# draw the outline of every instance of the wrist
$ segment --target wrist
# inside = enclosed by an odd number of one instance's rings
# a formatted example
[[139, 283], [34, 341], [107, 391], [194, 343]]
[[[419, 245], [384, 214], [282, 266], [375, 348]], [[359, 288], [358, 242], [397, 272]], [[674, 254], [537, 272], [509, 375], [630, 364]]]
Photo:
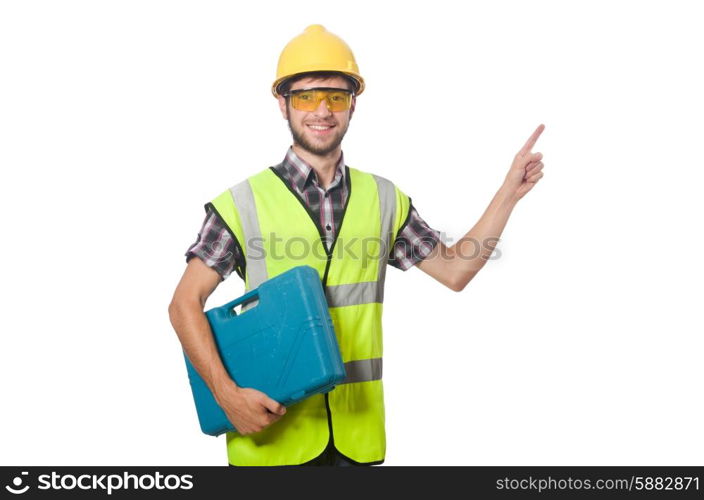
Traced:
[[226, 373], [225, 376], [221, 377], [213, 381], [213, 395], [219, 404], [223, 397], [230, 399], [234, 396], [236, 397], [240, 391], [239, 387]]
[[496, 194], [495, 198], [500, 205], [509, 209], [510, 210], [516, 205], [520, 198], [516, 194], [516, 190], [508, 186], [505, 182], [499, 189]]

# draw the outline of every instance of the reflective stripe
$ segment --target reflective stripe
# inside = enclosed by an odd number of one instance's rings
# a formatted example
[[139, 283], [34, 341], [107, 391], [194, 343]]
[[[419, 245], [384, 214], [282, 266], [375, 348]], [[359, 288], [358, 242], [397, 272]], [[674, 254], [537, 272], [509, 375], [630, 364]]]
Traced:
[[382, 377], [382, 358], [373, 358], [369, 359], [351, 361], [344, 363], [346, 373], [346, 377], [341, 384], [380, 380]]
[[386, 246], [380, 257], [378, 273], [378, 302], [383, 302], [385, 276], [387, 267], [388, 257], [394, 243], [394, 226], [396, 207], [395, 187], [389, 180], [372, 174], [377, 184], [380, 205], [381, 221], [381, 235]]
[[265, 259], [263, 255], [259, 255], [258, 258], [250, 258], [250, 244], [256, 239], [261, 242], [262, 238], [259, 222], [256, 211], [256, 206], [253, 193], [249, 182], [246, 180], [230, 188], [234, 202], [240, 216], [245, 242], [243, 249], [245, 253], [246, 263], [246, 272], [248, 276], [248, 290], [256, 288], [268, 278]]
[[336, 307], [374, 303], [383, 303], [383, 296], [386, 268], [390, 251], [393, 244], [393, 226], [395, 218], [396, 205], [394, 185], [386, 179], [372, 174], [377, 185], [380, 206], [382, 246], [379, 258], [377, 282], [365, 282], [326, 286], [325, 292], [329, 307]]
[[382, 298], [380, 292], [381, 288], [378, 286], [378, 282], [361, 282], [359, 283], [343, 284], [341, 285], [327, 286], [325, 292], [329, 307], [335, 307], [364, 304], [378, 302], [382, 302]]

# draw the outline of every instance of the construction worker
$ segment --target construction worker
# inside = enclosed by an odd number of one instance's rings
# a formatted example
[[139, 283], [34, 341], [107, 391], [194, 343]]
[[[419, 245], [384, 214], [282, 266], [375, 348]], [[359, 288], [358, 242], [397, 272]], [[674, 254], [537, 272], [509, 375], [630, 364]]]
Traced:
[[[345, 42], [319, 25], [312, 25], [290, 42], [281, 53], [272, 92], [291, 131], [293, 142], [281, 164], [267, 168], [226, 190], [206, 204], [206, 216], [196, 242], [186, 251], [187, 265], [169, 307], [170, 319], [184, 350], [237, 431], [226, 434], [229, 465], [372, 465], [384, 462], [386, 448], [383, 391], [381, 376], [382, 354], [381, 315], [386, 265], [406, 270], [414, 265], [453, 291], [461, 291], [488, 260], [514, 206], [543, 176], [542, 154], [530, 152], [545, 126], [539, 126], [515, 157], [502, 185], [477, 223], [460, 241], [448, 248], [440, 239], [440, 233], [429, 227], [414, 208], [409, 197], [388, 179], [344, 165], [341, 143], [365, 86], [353, 54]], [[319, 271], [348, 377], [329, 393], [314, 395], [288, 409], [256, 389], [237, 386], [224, 369], [203, 311], [206, 300], [219, 283], [235, 271], [245, 282], [246, 291], [291, 268], [306, 263]], [[287, 244], [295, 240], [309, 244], [306, 255], [286, 253]], [[371, 241], [377, 253], [365, 252]], [[321, 251], [312, 251], [317, 244]]]

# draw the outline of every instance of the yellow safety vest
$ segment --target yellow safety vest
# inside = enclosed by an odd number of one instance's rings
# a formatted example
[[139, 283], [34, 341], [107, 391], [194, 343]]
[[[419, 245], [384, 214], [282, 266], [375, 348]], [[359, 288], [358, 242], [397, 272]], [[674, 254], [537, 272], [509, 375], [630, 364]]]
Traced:
[[231, 464], [272, 466], [301, 464], [318, 456], [330, 443], [345, 456], [359, 463], [382, 463], [386, 447], [384, 402], [382, 379], [382, 314], [385, 271], [394, 240], [409, 217], [410, 199], [387, 179], [345, 166], [348, 185], [348, 198], [333, 244], [327, 249], [324, 229], [319, 226], [319, 217], [308, 210], [303, 201], [274, 168], [266, 169], [225, 191], [205, 207], [216, 211], [241, 246], [246, 263], [245, 291], [256, 288], [264, 281], [299, 265], [309, 265], [319, 271], [347, 375], [343, 382], [328, 393], [315, 395], [289, 408], [281, 419], [260, 432], [244, 436], [235, 432], [227, 434], [228, 459]]

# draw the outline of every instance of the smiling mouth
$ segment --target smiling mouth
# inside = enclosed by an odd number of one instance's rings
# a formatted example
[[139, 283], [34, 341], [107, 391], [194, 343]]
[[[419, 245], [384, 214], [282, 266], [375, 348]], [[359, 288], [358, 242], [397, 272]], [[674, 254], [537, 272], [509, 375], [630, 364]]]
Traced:
[[329, 132], [333, 127], [334, 129], [334, 125], [320, 125], [308, 124], [307, 127], [316, 133], [324, 133]]

